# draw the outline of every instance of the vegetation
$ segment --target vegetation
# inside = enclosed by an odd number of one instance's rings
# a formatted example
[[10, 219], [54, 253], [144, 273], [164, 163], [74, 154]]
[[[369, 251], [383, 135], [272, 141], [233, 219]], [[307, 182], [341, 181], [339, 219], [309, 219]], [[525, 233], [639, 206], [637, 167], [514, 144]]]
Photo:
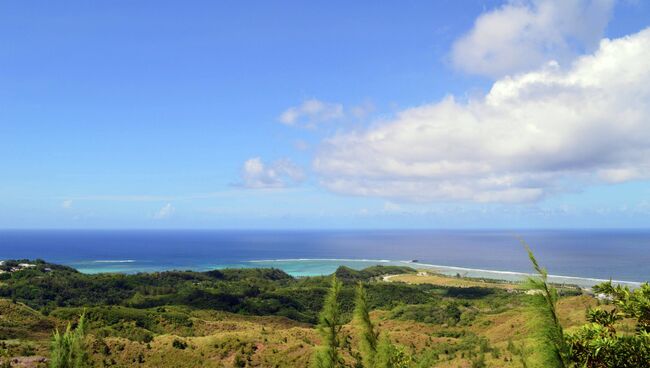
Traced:
[[379, 265], [369, 267], [362, 270], [355, 270], [351, 268], [343, 266], [340, 267], [336, 270], [335, 275], [338, 279], [344, 282], [349, 283], [367, 281], [384, 276], [389, 275], [408, 274], [412, 274], [417, 271], [409, 267], [393, 266], [383, 266]]
[[[385, 335], [381, 337], [377, 349], [375, 367], [378, 368], [405, 368], [411, 366], [412, 360], [411, 356], [401, 347], [394, 346], [386, 335]], [[374, 366], [363, 366], [366, 368], [370, 368]]]
[[[609, 282], [596, 286], [595, 291], [611, 297], [615, 306], [613, 310], [591, 309], [587, 310], [587, 319], [590, 323], [583, 326], [574, 333], [567, 335], [567, 340], [571, 350], [571, 359], [578, 367], [622, 367], [620, 368], [650, 366], [650, 285], [646, 284], [631, 292], [628, 287], [614, 286]], [[635, 325], [634, 333], [621, 334], [617, 332], [616, 323], [624, 319], [631, 319]]]
[[[29, 263], [36, 265], [1, 274], [0, 297], [0, 364], [16, 366], [47, 366], [62, 357], [86, 357], [88, 366], [109, 367], [304, 367], [312, 365], [334, 367], [552, 367], [543, 347], [553, 340], [552, 351], [561, 351], [566, 367], [648, 367], [648, 286], [633, 291], [606, 283], [595, 289], [605, 304], [588, 295], [577, 295], [575, 288], [550, 286], [540, 272], [535, 295], [528, 295], [512, 284], [431, 274], [418, 274], [411, 268], [373, 267], [362, 271], [340, 267], [333, 277], [294, 278], [279, 270], [269, 269], [216, 270], [208, 272], [166, 272], [131, 275], [87, 275], [70, 268], [41, 261], [20, 260], [9, 264]], [[80, 335], [82, 344], [69, 342], [72, 337]], [[51, 331], [63, 331], [53, 340]]]
[[[529, 289], [537, 292], [531, 299], [536, 323], [532, 328], [539, 340], [537, 350], [542, 353], [544, 367], [578, 367], [597, 368], [614, 367], [619, 368], [650, 367], [650, 286], [647, 282], [633, 292], [627, 287], [612, 285], [611, 281], [594, 287], [594, 291], [613, 301], [615, 308], [610, 310], [589, 308], [586, 312], [587, 323], [572, 333], [564, 333], [557, 310], [558, 294], [556, 289], [547, 284], [547, 271], [540, 267], [532, 252], [528, 249], [529, 256], [534, 267], [539, 276], [528, 280]], [[634, 320], [634, 333], [617, 333], [616, 324], [625, 318]]]
[[[370, 318], [367, 302], [367, 295], [361, 282], [357, 287], [356, 292], [354, 315], [359, 341], [359, 353], [353, 353], [350, 345], [351, 356], [355, 358], [354, 368], [405, 368], [410, 366], [412, 361], [410, 356], [403, 348], [394, 346], [386, 335], [382, 335], [380, 339]], [[347, 336], [342, 336], [343, 323], [341, 317], [339, 298], [341, 287], [341, 283], [334, 274], [332, 278], [332, 284], [327, 296], [318, 327], [324, 342], [314, 354], [314, 367], [321, 368], [348, 367], [349, 366], [341, 353], [341, 341], [347, 341]]]
[[355, 324], [359, 338], [359, 343], [360, 359], [356, 359], [361, 363], [357, 365], [368, 367], [375, 367], [379, 335], [374, 326], [371, 320], [367, 299], [367, 293], [362, 283], [359, 283], [357, 287], [354, 314]]
[[570, 353], [558, 315], [556, 305], [559, 297], [556, 289], [549, 285], [547, 281], [548, 274], [546, 270], [539, 265], [530, 248], [527, 248], [528, 254], [535, 270], [539, 276], [537, 277], [529, 277], [527, 281], [527, 288], [535, 293], [531, 296], [531, 306], [534, 312], [534, 320], [533, 330], [535, 334], [542, 342], [539, 347], [539, 350], [542, 354], [544, 366], [553, 367], [564, 368], [569, 366], [570, 357]]
[[[141, 309], [172, 305], [183, 305], [200, 309], [212, 309], [251, 315], [277, 315], [308, 323], [316, 323], [328, 285], [327, 279], [323, 277], [296, 279], [278, 269], [229, 269], [204, 272], [185, 272], [175, 271], [133, 275], [111, 274], [87, 275], [67, 267], [40, 262], [35, 262], [36, 267], [6, 274], [4, 283], [0, 285], [0, 297], [9, 298], [25, 304], [46, 314], [63, 307], [86, 307], [119, 305]], [[409, 303], [428, 299], [426, 287], [413, 287], [409, 285], [398, 285], [382, 284], [370, 290], [373, 307], [382, 307], [396, 300], [404, 300]], [[415, 271], [405, 267], [375, 266], [362, 271], [356, 271], [342, 267], [336, 272], [345, 275], [342, 279], [347, 286], [342, 293], [344, 313], [351, 313], [354, 292], [353, 283], [359, 280], [369, 280], [381, 274], [390, 274]], [[29, 261], [6, 261], [4, 265], [10, 264]]]
[[331, 368], [344, 367], [345, 365], [340, 352], [341, 346], [341, 331], [343, 324], [340, 307], [340, 299], [342, 284], [335, 276], [332, 276], [331, 287], [327, 295], [323, 309], [320, 315], [320, 319], [318, 329], [324, 342], [316, 352], [314, 360], [314, 366], [318, 368]]
[[62, 335], [58, 329], [53, 333], [50, 361], [50, 368], [81, 368], [89, 366], [89, 362], [85, 334], [85, 319], [83, 313], [73, 331], [69, 322], [65, 331]]

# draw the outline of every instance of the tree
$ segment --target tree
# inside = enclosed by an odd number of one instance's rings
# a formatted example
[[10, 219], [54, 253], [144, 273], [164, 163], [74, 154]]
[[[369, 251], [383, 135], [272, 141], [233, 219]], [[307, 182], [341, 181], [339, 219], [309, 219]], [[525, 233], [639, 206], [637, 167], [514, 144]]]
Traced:
[[357, 287], [355, 304], [354, 317], [355, 323], [359, 336], [359, 349], [361, 353], [361, 367], [368, 368], [405, 368], [410, 366], [412, 362], [411, 356], [405, 352], [403, 348], [393, 345], [387, 335], [383, 334], [380, 339], [380, 333], [375, 328], [370, 318], [367, 300], [367, 294], [363, 286], [360, 282]]
[[544, 367], [550, 367], [565, 368], [570, 366], [570, 352], [569, 347], [565, 339], [564, 333], [557, 314], [556, 305], [558, 298], [558, 291], [547, 283], [548, 274], [546, 270], [539, 265], [534, 255], [526, 243], [521, 241], [526, 248], [534, 269], [538, 275], [537, 277], [528, 277], [525, 284], [526, 288], [533, 291], [531, 302], [533, 328], [540, 342], [538, 350], [542, 356]]
[[367, 302], [367, 294], [363, 286], [360, 282], [357, 287], [354, 314], [354, 318], [359, 337], [359, 349], [361, 353], [361, 362], [364, 367], [375, 367], [375, 359], [377, 351], [378, 339], [379, 334], [375, 330], [375, 328], [369, 316], [369, 308]]
[[[361, 355], [355, 367], [364, 368], [405, 368], [411, 366], [412, 358], [403, 348], [393, 345], [388, 337], [384, 335], [380, 338], [370, 318], [366, 292], [362, 284], [357, 286], [354, 314], [354, 324], [359, 335]], [[342, 284], [333, 274], [332, 282], [320, 315], [318, 329], [323, 339], [323, 343], [317, 350], [314, 356], [313, 365], [317, 368], [336, 368], [347, 367], [341, 353], [343, 345], [349, 340], [341, 335], [343, 324], [340, 307], [340, 296]], [[350, 346], [350, 354], [355, 355]]]
[[333, 274], [330, 288], [326, 297], [323, 309], [320, 314], [318, 328], [320, 334], [323, 340], [323, 343], [316, 352], [313, 365], [318, 368], [336, 368], [345, 366], [340, 353], [341, 345], [341, 340], [340, 333], [343, 325], [340, 308], [340, 296], [342, 284]]
[[85, 339], [85, 314], [81, 314], [76, 327], [73, 331], [69, 322], [65, 331], [62, 335], [57, 328], [53, 334], [51, 348], [51, 359], [50, 364], [51, 368], [82, 368], [90, 366]]

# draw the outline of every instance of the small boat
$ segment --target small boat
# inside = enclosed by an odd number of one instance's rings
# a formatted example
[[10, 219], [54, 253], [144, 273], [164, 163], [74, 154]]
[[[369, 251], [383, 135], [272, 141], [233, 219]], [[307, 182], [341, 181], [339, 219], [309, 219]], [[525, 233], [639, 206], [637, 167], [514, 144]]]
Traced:
[[415, 259], [411, 260], [411, 263], [417, 263], [420, 261], [418, 259]]

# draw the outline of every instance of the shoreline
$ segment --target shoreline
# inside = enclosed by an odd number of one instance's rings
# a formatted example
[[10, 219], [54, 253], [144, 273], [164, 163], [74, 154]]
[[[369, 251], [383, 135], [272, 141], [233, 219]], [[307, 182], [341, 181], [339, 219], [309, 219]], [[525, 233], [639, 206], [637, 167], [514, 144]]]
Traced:
[[[422, 262], [415, 262], [407, 260], [336, 258], [283, 258], [278, 259], [261, 259], [245, 260], [229, 263], [217, 263], [197, 265], [193, 267], [155, 267], [149, 262], [130, 259], [126, 260], [92, 260], [80, 262], [66, 263], [83, 273], [95, 274], [100, 273], [123, 273], [156, 272], [184, 269], [191, 269], [197, 271], [203, 271], [226, 268], [250, 268], [273, 267], [281, 269], [294, 277], [319, 276], [331, 274], [340, 266], [345, 266], [358, 269], [374, 265], [384, 265], [407, 266], [418, 269], [431, 270], [442, 275], [451, 276], [459, 275], [463, 277], [474, 278], [481, 278], [499, 281], [519, 282], [534, 274], [525, 272], [440, 265]], [[593, 286], [600, 283], [610, 281], [610, 279], [564, 275], [549, 274], [548, 278], [551, 283], [576, 285], [585, 289], [589, 289]], [[619, 280], [611, 279], [612, 283], [637, 288], [645, 282], [639, 281]], [[108, 266], [112, 264], [115, 267], [87, 267], [91, 265], [101, 265]], [[141, 263], [146, 263], [147, 267], [137, 267]]]
[[[297, 258], [293, 259], [251, 260], [250, 263], [270, 263], [322, 261], [331, 262], [355, 262], [375, 264], [386, 264], [410, 266], [413, 268], [419, 268], [432, 269], [441, 274], [448, 276], [454, 276], [461, 271], [465, 273], [460, 276], [472, 278], [482, 278], [500, 281], [521, 281], [527, 277], [534, 276], [536, 274], [515, 271], [495, 270], [454, 266], [440, 265], [402, 260], [368, 259], [347, 259], [325, 258]], [[583, 288], [589, 288], [597, 284], [610, 281], [609, 279], [548, 274], [548, 281], [559, 284], [573, 284]], [[639, 281], [617, 280], [611, 279], [612, 283], [636, 288], [645, 283]]]

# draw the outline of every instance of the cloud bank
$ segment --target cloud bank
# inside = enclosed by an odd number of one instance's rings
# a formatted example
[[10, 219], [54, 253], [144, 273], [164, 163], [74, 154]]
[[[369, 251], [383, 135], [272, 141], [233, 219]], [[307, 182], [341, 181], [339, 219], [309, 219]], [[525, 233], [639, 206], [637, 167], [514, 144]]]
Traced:
[[454, 44], [451, 55], [453, 65], [465, 72], [495, 77], [526, 71], [538, 67], [549, 59], [568, 62], [579, 53], [590, 52], [596, 49], [612, 13], [614, 0], [559, 0], [541, 1], [514, 1], [478, 17], [472, 30]]
[[462, 200], [480, 202], [525, 202], [538, 200], [548, 194], [569, 189], [572, 184], [614, 183], [650, 178], [650, 63], [650, 28], [633, 35], [615, 40], [602, 40], [594, 53], [576, 59], [568, 68], [562, 68], [553, 61], [533, 71], [497, 80], [486, 95], [476, 101], [460, 102], [450, 96], [441, 101], [402, 111], [393, 119], [362, 131], [355, 131], [337, 135], [325, 141], [314, 161], [314, 168], [320, 174], [322, 185], [337, 193], [425, 201]]

